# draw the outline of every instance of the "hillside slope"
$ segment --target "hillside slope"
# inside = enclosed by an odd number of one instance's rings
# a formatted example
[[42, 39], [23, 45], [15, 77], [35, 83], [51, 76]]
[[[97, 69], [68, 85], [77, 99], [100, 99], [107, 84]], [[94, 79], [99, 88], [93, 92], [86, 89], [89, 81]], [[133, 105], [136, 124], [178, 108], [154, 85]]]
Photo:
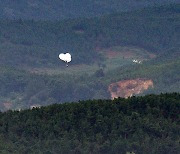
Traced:
[[142, 97], [134, 97], [126, 99], [119, 98], [113, 101], [107, 100], [82, 101], [78, 103], [63, 104], [59, 105], [55, 104], [47, 107], [35, 108], [31, 110], [17, 111], [9, 111], [4, 113], [0, 113], [0, 153], [82, 153], [103, 153], [112, 154], [117, 153], [124, 154], [128, 152], [133, 152], [138, 154], [143, 153], [151, 154], [152, 153], [156, 153], [160, 154], [169, 153], [178, 154], [180, 146], [179, 143], [179, 121], [180, 99], [180, 94], [176, 93], [171, 94], [149, 95]]
[[103, 0], [105, 1], [97, 0], [60, 0], [62, 1], [56, 0], [32, 0], [28, 1], [24, 0], [12, 0], [14, 1], [9, 0], [3, 1], [5, 0], [0, 0], [0, 18], [17, 19], [21, 18], [24, 19], [53, 20], [71, 18], [96, 16], [106, 14], [131, 10], [142, 8], [148, 6], [164, 4], [171, 3], [175, 2], [174, 3], [178, 2], [178, 0], [155, 0], [151, 1], [147, 0], [136, 1], [132, 0], [127, 1], [125, 0]]
[[[116, 14], [95, 18], [58, 21], [53, 21], [13, 20], [0, 20], [0, 104], [0, 110], [28, 108], [35, 105], [40, 106], [56, 103], [61, 103], [81, 100], [94, 99], [110, 99], [112, 93], [107, 90], [112, 83], [121, 83], [128, 80], [130, 81], [151, 81], [149, 88], [143, 88], [143, 82], [138, 84], [125, 86], [125, 90], [118, 92], [118, 96], [128, 97], [134, 95], [140, 95], [154, 93], [158, 94], [162, 92], [180, 92], [180, 83], [179, 70], [180, 61], [179, 57], [180, 49], [179, 27], [180, 17], [179, 11], [180, 5], [167, 5], [167, 6], [148, 8], [136, 11], [126, 13]], [[71, 52], [73, 58], [70, 67], [66, 67], [58, 58], [59, 52]], [[131, 61], [135, 59], [143, 60], [141, 64], [136, 64]], [[146, 91], [141, 89], [147, 89]]]
[[146, 49], [146, 50], [155, 54], [163, 54], [168, 50], [180, 46], [179, 30], [180, 14], [178, 11], [180, 9], [180, 5], [169, 5], [161, 7], [144, 9], [143, 10], [120, 14], [115, 14], [98, 18], [84, 19], [68, 20], [59, 22], [43, 21], [39, 21], [35, 22], [30, 20], [26, 21], [20, 20], [0, 20], [0, 55], [1, 53], [0, 62], [2, 64], [7, 64], [13, 66], [17, 65], [24, 66], [31, 66], [50, 67], [59, 66], [58, 54], [61, 52], [65, 52], [69, 51], [73, 56], [73, 64], [80, 64], [85, 63], [91, 64], [94, 62], [101, 61], [104, 56], [99, 54], [98, 49], [101, 50], [116, 46], [134, 46]]

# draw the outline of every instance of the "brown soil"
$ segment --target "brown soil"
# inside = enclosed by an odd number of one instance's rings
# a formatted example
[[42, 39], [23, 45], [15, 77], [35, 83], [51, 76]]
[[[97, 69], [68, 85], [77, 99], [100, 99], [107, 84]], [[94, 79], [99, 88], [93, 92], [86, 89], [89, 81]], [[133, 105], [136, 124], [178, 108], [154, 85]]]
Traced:
[[117, 58], [115, 57], [120, 56], [126, 58], [132, 58], [136, 55], [131, 51], [127, 51], [129, 50], [126, 51], [124, 51], [118, 52], [118, 51], [106, 50], [105, 53], [106, 57], [111, 58]]
[[12, 107], [12, 103], [10, 102], [4, 102], [3, 104], [6, 109], [8, 110]]
[[[132, 50], [126, 49], [127, 50], [122, 49], [121, 51], [109, 48], [105, 49], [104, 49], [97, 47], [96, 46], [96, 51], [99, 52], [100, 52], [104, 53], [107, 58], [117, 58], [115, 57], [119, 56], [129, 59], [129, 58], [133, 58], [135, 57], [137, 53]], [[150, 59], [156, 58], [156, 55], [147, 51], [144, 50], [144, 51]]]
[[114, 58], [120, 55], [120, 52], [112, 51], [107, 51], [106, 54], [107, 57], [110, 58]]
[[109, 92], [110, 92], [111, 96], [112, 99], [116, 98], [121, 97], [125, 98], [130, 97], [134, 95], [139, 94], [148, 89], [151, 87], [153, 87], [153, 81], [151, 80], [143, 79], [137, 78], [139, 79], [128, 80], [124, 80], [110, 84], [108, 88]]

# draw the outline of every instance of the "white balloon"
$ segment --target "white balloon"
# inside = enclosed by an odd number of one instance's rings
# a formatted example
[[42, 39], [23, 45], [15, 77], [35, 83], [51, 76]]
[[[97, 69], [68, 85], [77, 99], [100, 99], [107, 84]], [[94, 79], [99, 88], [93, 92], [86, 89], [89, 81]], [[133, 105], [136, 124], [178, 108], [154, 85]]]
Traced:
[[65, 53], [61, 53], [60, 55], [59, 53], [59, 58], [63, 61], [68, 63], [71, 62], [71, 54], [67, 53], [63, 54]]

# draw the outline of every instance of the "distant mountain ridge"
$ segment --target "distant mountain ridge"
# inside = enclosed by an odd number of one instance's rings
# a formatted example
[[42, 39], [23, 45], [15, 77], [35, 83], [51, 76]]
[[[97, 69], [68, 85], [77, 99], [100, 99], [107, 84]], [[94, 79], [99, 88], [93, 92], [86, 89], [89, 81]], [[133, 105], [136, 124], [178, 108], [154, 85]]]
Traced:
[[20, 19], [18, 18], [27, 19], [37, 19], [35, 20], [43, 19], [54, 20], [71, 18], [84, 17], [90, 17], [97, 16], [105, 14], [120, 12], [133, 10], [143, 8], [148, 6], [161, 5], [167, 4], [170, 3], [178, 3], [178, 0], [151, 0], [153, 1], [145, 0], [111, 0], [102, 0], [104, 1], [98, 0], [60, 0], [62, 1], [57, 0], [51, 1], [53, 0], [28, 0], [30, 1], [22, 0], [12, 0], [14, 1], [9, 0], [3, 1], [5, 0], [0, 0], [0, 18], [3, 19], [7, 18], [10, 19]]

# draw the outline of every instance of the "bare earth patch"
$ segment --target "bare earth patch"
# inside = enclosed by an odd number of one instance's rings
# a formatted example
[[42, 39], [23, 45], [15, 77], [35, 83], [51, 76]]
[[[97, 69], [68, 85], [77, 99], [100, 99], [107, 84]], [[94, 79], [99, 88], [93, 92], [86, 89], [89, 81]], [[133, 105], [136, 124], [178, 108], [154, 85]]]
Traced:
[[121, 51], [121, 52], [109, 50], [109, 52], [107, 49], [106, 54], [106, 56], [109, 58], [117, 58], [115, 57], [119, 56], [129, 59], [130, 58], [132, 58], [137, 55], [131, 51], [126, 50], [128, 51]]
[[12, 103], [10, 102], [5, 102], [3, 103], [4, 107], [8, 110], [11, 109], [12, 105]]
[[147, 50], [141, 48], [133, 47], [126, 47], [116, 46], [114, 47], [105, 49], [101, 49], [97, 48], [97, 51], [102, 53], [105, 54], [106, 57], [109, 58], [114, 58], [119, 57], [119, 56], [124, 58], [127, 59], [138, 57], [142, 59], [147, 59], [143, 56], [149, 57], [147, 58], [150, 59], [156, 58], [156, 55], [147, 51]]
[[120, 52], [112, 51], [106, 51], [106, 56], [109, 58], [114, 58], [122, 54]]
[[128, 80], [124, 80], [110, 84], [108, 88], [109, 92], [110, 92], [111, 96], [112, 99], [116, 98], [121, 97], [125, 98], [130, 97], [134, 95], [139, 94], [143, 92], [151, 87], [153, 87], [153, 81], [151, 80], [136, 78], [138, 79]]

